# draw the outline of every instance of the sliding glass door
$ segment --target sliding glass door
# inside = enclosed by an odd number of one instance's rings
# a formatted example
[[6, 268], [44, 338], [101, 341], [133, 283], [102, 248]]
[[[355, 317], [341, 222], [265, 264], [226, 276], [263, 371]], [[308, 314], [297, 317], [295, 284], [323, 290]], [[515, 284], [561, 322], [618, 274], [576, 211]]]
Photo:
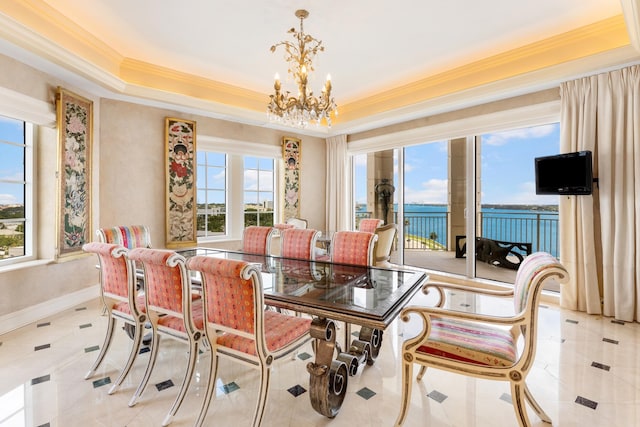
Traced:
[[[365, 217], [374, 217], [396, 223], [399, 231], [398, 245], [394, 262], [470, 277], [476, 277], [509, 283], [513, 283], [518, 264], [531, 252], [543, 250], [558, 256], [558, 196], [539, 196], [535, 194], [534, 157], [556, 154], [559, 149], [559, 123], [544, 125], [431, 142], [354, 156], [354, 223]], [[393, 188], [391, 205], [382, 203], [380, 188], [382, 184], [391, 184]]]

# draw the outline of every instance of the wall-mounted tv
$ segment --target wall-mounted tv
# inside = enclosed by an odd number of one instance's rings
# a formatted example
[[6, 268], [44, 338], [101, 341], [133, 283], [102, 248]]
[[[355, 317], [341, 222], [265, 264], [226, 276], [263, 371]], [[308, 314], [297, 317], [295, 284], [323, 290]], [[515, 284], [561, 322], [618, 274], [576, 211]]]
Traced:
[[593, 181], [592, 164], [592, 155], [591, 151], [581, 151], [550, 156], [535, 158], [535, 172], [536, 194], [541, 195], [587, 195], [592, 194]]

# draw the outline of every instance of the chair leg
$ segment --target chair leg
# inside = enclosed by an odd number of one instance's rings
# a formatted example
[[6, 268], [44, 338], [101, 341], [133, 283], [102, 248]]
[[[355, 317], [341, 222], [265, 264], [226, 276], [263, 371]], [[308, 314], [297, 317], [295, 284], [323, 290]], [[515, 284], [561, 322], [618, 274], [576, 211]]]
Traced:
[[198, 355], [199, 343], [201, 341], [193, 339], [193, 336], [190, 336], [189, 343], [189, 358], [187, 367], [181, 387], [177, 396], [171, 408], [163, 421], [162, 426], [166, 427], [172, 422], [173, 418], [179, 409], [183, 401], [189, 387], [192, 377]]
[[152, 334], [151, 350], [145, 371], [142, 379], [139, 385], [134, 394], [130, 400], [128, 406], [132, 407], [137, 404], [138, 400], [141, 396], [146, 388], [152, 372], [156, 360], [159, 347], [160, 343], [160, 337], [158, 332], [155, 329]]
[[526, 385], [522, 382], [511, 382], [511, 387], [512, 403], [514, 407], [518, 421], [519, 427], [530, 427], [531, 423], [529, 419], [526, 411], [525, 400], [525, 391]]
[[214, 393], [216, 388], [215, 384], [217, 377], [217, 369], [218, 365], [217, 354], [216, 355], [212, 348], [211, 354], [211, 358], [210, 362], [209, 371], [210, 372], [204, 399], [202, 404], [201, 409], [195, 424], [194, 423], [194, 427], [200, 427], [202, 426], [212, 399], [214, 398]]
[[144, 331], [144, 324], [138, 323], [135, 327], [135, 333], [133, 338], [131, 350], [127, 361], [120, 374], [108, 392], [109, 395], [113, 394], [120, 386], [130, 371], [139, 353], [143, 335]]
[[269, 387], [271, 370], [269, 365], [262, 364], [260, 371], [260, 386], [258, 400], [256, 407], [252, 427], [259, 427], [261, 424], [265, 409], [268, 396]]
[[411, 398], [412, 387], [413, 379], [413, 362], [409, 362], [403, 359], [402, 364], [402, 391], [400, 403], [400, 410], [394, 427], [398, 427], [402, 426], [406, 419]]
[[416, 379], [417, 381], [421, 381], [426, 371], [427, 367], [428, 366], [422, 365]]
[[524, 392], [526, 400], [527, 400], [536, 413], [540, 418], [543, 422], [547, 423], [552, 424], [552, 420], [545, 412], [535, 399], [529, 389], [526, 383], [524, 383]]
[[100, 365], [109, 349], [113, 338], [113, 334], [115, 326], [116, 319], [112, 316], [110, 310], [107, 309], [108, 313], [106, 314], [109, 316], [105, 338], [101, 349], [99, 354], [90, 369], [85, 376], [84, 379], [88, 379], [92, 377], [97, 369]]

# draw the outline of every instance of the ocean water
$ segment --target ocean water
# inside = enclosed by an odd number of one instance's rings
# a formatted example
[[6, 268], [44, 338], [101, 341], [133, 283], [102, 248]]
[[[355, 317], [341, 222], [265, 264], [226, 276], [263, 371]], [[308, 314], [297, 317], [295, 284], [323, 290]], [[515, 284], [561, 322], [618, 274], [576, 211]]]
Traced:
[[[482, 237], [500, 241], [526, 243], [531, 243], [533, 252], [540, 250], [546, 251], [556, 256], [558, 255], [558, 212], [545, 210], [541, 207], [527, 207], [521, 209], [496, 207], [483, 207], [481, 211], [482, 231]], [[447, 225], [447, 207], [442, 205], [407, 204], [405, 208], [405, 234], [422, 238], [431, 238], [440, 244], [446, 247]], [[395, 215], [397, 215], [397, 206], [395, 206]]]

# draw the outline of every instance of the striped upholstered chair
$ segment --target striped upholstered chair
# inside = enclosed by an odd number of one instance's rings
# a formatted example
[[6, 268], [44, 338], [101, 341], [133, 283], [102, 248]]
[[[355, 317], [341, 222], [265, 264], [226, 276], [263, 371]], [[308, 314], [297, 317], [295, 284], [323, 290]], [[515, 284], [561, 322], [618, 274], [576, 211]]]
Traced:
[[142, 265], [144, 271], [145, 289], [145, 303], [146, 311], [153, 330], [150, 356], [142, 379], [134, 395], [129, 402], [129, 406], [134, 406], [142, 395], [147, 385], [154, 367], [158, 352], [161, 335], [188, 343], [188, 360], [185, 375], [177, 396], [163, 422], [163, 426], [170, 424], [181, 405], [189, 387], [199, 351], [203, 343], [203, 318], [202, 299], [191, 290], [191, 282], [185, 264], [185, 258], [173, 251], [144, 248], [136, 248], [128, 251], [128, 258]]
[[98, 242], [89, 242], [82, 247], [85, 252], [96, 254], [99, 260], [100, 290], [102, 300], [108, 320], [107, 329], [104, 342], [96, 359], [86, 375], [85, 379], [91, 378], [101, 364], [110, 347], [114, 334], [116, 320], [121, 320], [127, 325], [131, 325], [131, 335], [133, 339], [128, 359], [108, 393], [111, 394], [116, 391], [128, 374], [135, 361], [140, 349], [146, 316], [144, 312], [144, 297], [137, 295], [133, 264], [126, 257], [127, 249], [121, 245]]
[[[536, 351], [538, 307], [542, 290], [546, 281], [554, 279], [562, 283], [568, 281], [568, 273], [555, 257], [547, 253], [540, 252], [528, 255], [519, 267], [513, 289], [505, 291], [496, 291], [446, 283], [429, 282], [423, 287], [423, 292], [436, 290], [440, 297], [437, 307], [405, 307], [400, 316], [406, 322], [412, 314], [417, 315], [423, 323], [422, 331], [415, 337], [405, 341], [402, 347], [402, 395], [400, 412], [395, 425], [400, 427], [405, 421], [411, 399], [413, 364], [422, 366], [416, 379], [421, 380], [427, 367], [431, 367], [480, 378], [510, 382], [512, 401], [519, 427], [531, 426], [525, 407], [526, 400], [543, 422], [552, 423], [550, 419], [533, 397], [525, 382], [527, 376], [533, 365]], [[445, 308], [447, 291], [459, 293], [470, 292], [491, 297], [507, 297], [513, 299], [514, 315], [501, 316], [449, 310]]]
[[321, 232], [313, 229], [305, 229], [294, 228], [281, 231], [281, 257], [301, 259], [314, 260], [315, 256], [316, 242]]
[[384, 221], [380, 219], [368, 218], [364, 218], [366, 219], [361, 219], [359, 225], [358, 230], [360, 231], [374, 233], [377, 227], [384, 225]]
[[[256, 369], [260, 372], [260, 385], [252, 425], [256, 427], [261, 425], [268, 396], [272, 362], [291, 354], [312, 338], [309, 333], [311, 318], [295, 317], [270, 310], [264, 310], [263, 286], [259, 267], [244, 261], [231, 260], [202, 256], [196, 256], [189, 259], [187, 263], [188, 270], [201, 272], [205, 317], [205, 333], [212, 350], [207, 388], [196, 426], [202, 426], [216, 388], [218, 361], [218, 357], [225, 357]], [[216, 424], [214, 419], [209, 424]]]
[[270, 255], [270, 249], [272, 237], [275, 229], [269, 226], [247, 226], [243, 232], [242, 251], [251, 254]]
[[151, 241], [150, 232], [148, 226], [142, 225], [132, 225], [128, 226], [116, 226], [97, 229], [98, 240], [105, 243], [113, 243], [121, 245], [128, 249], [142, 247], [151, 248]]

